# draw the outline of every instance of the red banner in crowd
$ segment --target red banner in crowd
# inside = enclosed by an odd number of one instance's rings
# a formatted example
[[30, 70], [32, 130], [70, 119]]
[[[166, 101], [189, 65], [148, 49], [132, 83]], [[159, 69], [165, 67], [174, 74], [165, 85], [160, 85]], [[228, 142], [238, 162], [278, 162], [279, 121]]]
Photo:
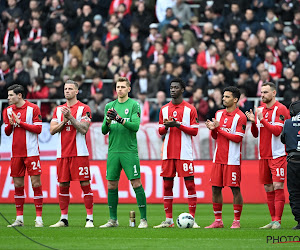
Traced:
[[[245, 203], [265, 203], [266, 201], [263, 185], [259, 183], [258, 176], [258, 160], [244, 160], [242, 163], [242, 179], [241, 190]], [[163, 203], [163, 180], [160, 176], [161, 166], [161, 161], [141, 161], [141, 176], [148, 203]], [[203, 160], [204, 161], [194, 161], [195, 167], [195, 181], [198, 199], [198, 203], [211, 203], [211, 186], [209, 181], [212, 162]], [[56, 176], [57, 170], [56, 161], [42, 161], [42, 179], [44, 203], [58, 203], [58, 194], [59, 190]], [[105, 177], [106, 171], [106, 161], [90, 161], [91, 179], [91, 187], [94, 192], [94, 203], [107, 203], [107, 186]], [[0, 164], [0, 203], [14, 203], [14, 187], [12, 179], [10, 176], [10, 161], [2, 161]], [[119, 203], [136, 203], [135, 194], [130, 184], [122, 170], [119, 186]], [[184, 183], [183, 178], [175, 178], [174, 185], [174, 203], [187, 203], [187, 192]], [[82, 193], [79, 182], [71, 182], [71, 203], [83, 203]], [[33, 203], [33, 191], [30, 184], [29, 186], [30, 178], [26, 176], [25, 186], [26, 200], [27, 203]], [[226, 187], [223, 191], [223, 198], [225, 203], [232, 203], [232, 194], [230, 188]]]

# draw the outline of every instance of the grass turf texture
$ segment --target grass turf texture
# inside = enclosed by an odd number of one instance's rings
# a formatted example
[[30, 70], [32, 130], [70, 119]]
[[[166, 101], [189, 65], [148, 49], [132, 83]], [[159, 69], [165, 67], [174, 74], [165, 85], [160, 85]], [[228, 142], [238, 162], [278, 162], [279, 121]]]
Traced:
[[[96, 204], [94, 207], [94, 220], [95, 228], [85, 228], [85, 209], [83, 204], [70, 205], [69, 212], [69, 227], [65, 228], [49, 228], [49, 225], [56, 223], [60, 216], [59, 206], [55, 204], [45, 204], [43, 212], [44, 228], [34, 228], [35, 211], [33, 203], [24, 206], [24, 220], [25, 226], [17, 229], [38, 242], [57, 249], [201, 249], [214, 249], [218, 248], [227, 249], [254, 249], [295, 248], [299, 249], [300, 243], [276, 244], [267, 243], [267, 236], [300, 236], [300, 231], [291, 229], [296, 224], [291, 213], [290, 207], [286, 204], [283, 217], [282, 229], [278, 230], [263, 230], [258, 228], [268, 223], [270, 218], [267, 205], [248, 204], [244, 205], [241, 221], [242, 229], [230, 229], [233, 218], [233, 208], [231, 204], [225, 204], [223, 207], [223, 215], [224, 229], [204, 229], [204, 227], [210, 225], [214, 219], [212, 205], [202, 204], [197, 205], [196, 220], [202, 229], [180, 229], [175, 226], [175, 228], [153, 229], [153, 226], [158, 224], [165, 218], [163, 205], [148, 205], [148, 215], [149, 229], [129, 228], [129, 211], [136, 210], [136, 223], [138, 226], [139, 220], [139, 212], [136, 204], [119, 205], [118, 210], [118, 218], [120, 226], [116, 228], [99, 229], [99, 225], [106, 223], [108, 216], [108, 210], [107, 205]], [[7, 228], [7, 222], [0, 216], [0, 249], [47, 249], [25, 238], [12, 228]], [[11, 223], [15, 217], [15, 209], [14, 205], [1, 204], [0, 211]], [[186, 204], [175, 204], [173, 210], [174, 218], [183, 212], [187, 212], [188, 208]]]

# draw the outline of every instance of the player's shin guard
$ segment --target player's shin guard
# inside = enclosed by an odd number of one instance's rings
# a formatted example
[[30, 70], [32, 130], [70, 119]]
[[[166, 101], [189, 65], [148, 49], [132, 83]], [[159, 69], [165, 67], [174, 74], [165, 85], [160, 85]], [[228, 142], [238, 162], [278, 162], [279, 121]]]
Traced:
[[38, 217], [42, 217], [43, 201], [43, 199], [42, 186], [38, 186], [40, 187], [33, 187], [34, 195], [34, 202], [36, 210], [36, 216]]
[[134, 189], [136, 196], [137, 202], [139, 209], [141, 217], [141, 219], [143, 219], [147, 220], [146, 209], [146, 198], [144, 190], [142, 185]]
[[222, 219], [222, 203], [213, 203], [213, 208], [216, 222], [217, 221], [221, 221]]
[[118, 197], [118, 189], [108, 189], [108, 205], [109, 209], [110, 219], [117, 220], [117, 213]]
[[275, 190], [275, 221], [277, 221], [281, 222], [281, 219], [283, 212], [285, 202], [285, 198], [284, 189], [279, 189]]
[[24, 191], [24, 186], [22, 187], [15, 187], [15, 194], [14, 199], [15, 197], [16, 212], [17, 216], [23, 216], [23, 210], [25, 198]]
[[93, 193], [90, 187], [90, 183], [89, 185], [83, 186], [81, 186], [81, 188], [84, 194], [84, 202], [87, 214], [88, 219], [94, 220], [92, 219], [93, 211]]
[[243, 205], [241, 204], [233, 204], [234, 214], [234, 219], [235, 221], [239, 221], [240, 219], [240, 218], [242, 211]]
[[60, 188], [59, 199], [59, 203], [61, 211], [61, 215], [67, 215], [68, 213], [68, 208], [70, 201], [70, 197], [69, 190], [70, 186], [61, 186], [63, 187], [58, 187]]
[[265, 193], [267, 194], [267, 202], [269, 210], [272, 220], [273, 222], [275, 219], [275, 191], [273, 191]]
[[189, 212], [194, 218], [195, 216], [197, 200], [197, 196], [195, 186], [194, 180], [185, 180], [185, 185], [188, 191], [188, 198]]
[[173, 218], [172, 214], [173, 196], [173, 180], [164, 180], [164, 207], [166, 215], [166, 218]]

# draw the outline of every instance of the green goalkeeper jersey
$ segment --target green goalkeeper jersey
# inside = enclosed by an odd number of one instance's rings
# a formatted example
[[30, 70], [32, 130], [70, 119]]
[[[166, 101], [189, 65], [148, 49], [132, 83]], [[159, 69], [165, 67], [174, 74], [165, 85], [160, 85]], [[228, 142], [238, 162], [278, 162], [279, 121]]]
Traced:
[[[105, 106], [105, 115], [102, 127], [102, 133], [106, 135], [109, 131], [109, 145], [108, 152], [138, 152], [136, 134], [139, 128], [140, 122], [140, 107], [139, 103], [135, 101], [130, 98], [125, 102], [121, 103], [117, 100], [113, 101], [109, 103]], [[106, 114], [109, 108], [114, 108], [117, 112], [120, 117], [124, 118], [125, 124], [123, 125], [113, 120], [109, 126], [106, 125]]]

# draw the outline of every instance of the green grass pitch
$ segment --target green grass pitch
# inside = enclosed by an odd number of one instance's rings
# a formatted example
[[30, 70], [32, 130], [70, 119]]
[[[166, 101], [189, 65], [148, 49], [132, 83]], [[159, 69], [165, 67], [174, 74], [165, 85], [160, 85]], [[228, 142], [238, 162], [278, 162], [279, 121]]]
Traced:
[[[70, 205], [69, 212], [69, 222], [70, 226], [66, 228], [49, 228], [49, 225], [56, 223], [60, 216], [59, 206], [55, 204], [45, 204], [43, 214], [44, 228], [34, 228], [35, 211], [33, 203], [24, 206], [24, 218], [25, 226], [17, 229], [38, 242], [57, 249], [171, 249], [264, 249], [291, 248], [300, 249], [300, 243], [295, 243], [277, 244], [267, 243], [267, 236], [300, 236], [300, 231], [290, 229], [296, 224], [291, 213], [290, 207], [286, 204], [282, 224], [282, 229], [278, 230], [261, 230], [257, 228], [264, 225], [270, 221], [267, 205], [248, 204], [244, 205], [241, 221], [241, 229], [230, 229], [233, 218], [233, 209], [231, 204], [225, 204], [223, 208], [223, 218], [225, 229], [204, 229], [204, 227], [210, 224], [214, 219], [212, 205], [206, 204], [197, 204], [196, 220], [202, 229], [181, 229], [177, 228], [153, 229], [152, 227], [160, 223], [164, 218], [164, 209], [162, 204], [155, 205], [153, 204], [148, 205], [148, 217], [149, 229], [129, 228], [129, 210], [135, 210], [137, 215], [137, 225], [139, 221], [139, 212], [136, 204], [119, 205], [118, 210], [118, 218], [120, 226], [117, 228], [99, 229], [99, 225], [106, 223], [108, 216], [108, 210], [107, 205], [96, 204], [94, 207], [94, 220], [95, 228], [85, 228], [85, 209], [83, 204]], [[7, 222], [0, 216], [0, 249], [47, 249], [25, 238], [12, 228], [7, 228]], [[1, 204], [0, 211], [10, 222], [15, 218], [15, 206], [11, 205]], [[173, 210], [174, 218], [178, 216], [181, 212], [187, 212], [188, 208], [186, 204], [175, 204]]]

